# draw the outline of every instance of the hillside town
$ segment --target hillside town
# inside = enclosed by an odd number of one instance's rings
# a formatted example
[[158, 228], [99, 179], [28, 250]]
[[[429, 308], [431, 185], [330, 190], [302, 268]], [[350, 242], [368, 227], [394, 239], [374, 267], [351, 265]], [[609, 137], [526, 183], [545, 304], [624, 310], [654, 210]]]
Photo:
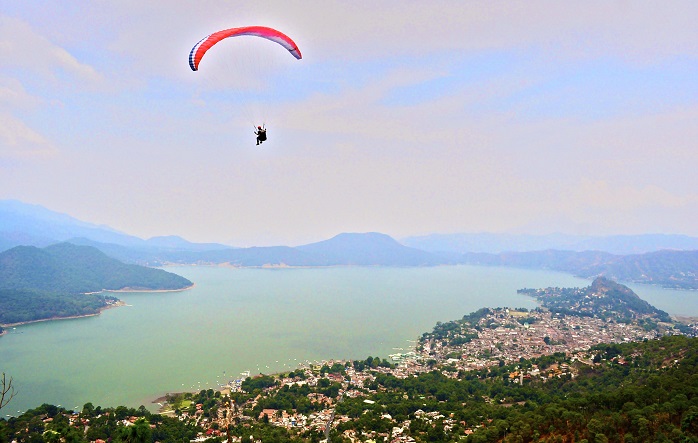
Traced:
[[[601, 343], [618, 343], [658, 338], [662, 333], [655, 329], [646, 330], [636, 325], [605, 321], [599, 318], [579, 316], [561, 316], [542, 310], [525, 312], [505, 308], [488, 310], [476, 325], [444, 337], [436, 333], [426, 334], [421, 341], [418, 355], [421, 361], [434, 360], [438, 363], [447, 363], [459, 370], [474, 370], [486, 368], [501, 361], [508, 363], [549, 355], [558, 352], [574, 355], [582, 354], [592, 346]], [[458, 338], [468, 334], [477, 334], [477, 338], [460, 345]]]
[[[566, 362], [542, 367], [536, 364], [512, 370], [504, 375], [512, 383], [524, 384], [534, 380], [545, 381], [552, 378], [575, 377], [577, 372], [575, 363], [592, 366], [600, 363], [595, 353], [589, 349], [598, 344], [624, 343], [656, 339], [663, 335], [679, 334], [669, 323], [650, 330], [636, 323], [622, 323], [589, 316], [559, 315], [540, 308], [532, 311], [500, 308], [482, 310], [468, 316], [469, 320], [437, 324], [433, 332], [424, 334], [412, 351], [390, 355], [390, 362], [374, 359], [370, 362], [328, 361], [313, 365], [306, 365], [288, 374], [278, 374], [273, 385], [265, 388], [239, 405], [230, 398], [245, 391], [245, 380], [237, 379], [222, 388], [220, 404], [213, 415], [206, 417], [202, 403], [194, 405], [186, 411], [177, 410], [180, 420], [194, 420], [207, 431], [199, 435], [199, 442], [222, 434], [230, 425], [240, 423], [251, 424], [260, 421], [298, 433], [319, 433], [327, 437], [332, 426], [351, 422], [353, 418], [336, 412], [337, 405], [346, 399], [361, 399], [368, 411], [374, 404], [373, 395], [377, 393], [376, 378], [387, 375], [402, 379], [437, 370], [448, 377], [457, 378], [467, 372], [486, 374], [488, 369], [554, 354], [563, 356]], [[407, 442], [414, 441], [409, 435], [410, 420], [397, 421], [387, 413], [380, 417], [391, 424], [391, 432], [360, 434], [349, 428], [342, 434], [351, 441], [374, 441]], [[281, 391], [304, 386], [308, 388], [307, 398], [312, 407], [310, 412], [263, 407]], [[454, 424], [452, 420], [433, 411], [416, 410], [410, 418], [438, 422], [447, 432]], [[337, 386], [334, 395], [325, 395], [319, 387]], [[472, 434], [480, 424], [464, 430], [465, 435]], [[226, 436], [229, 441], [242, 441], [240, 436]], [[486, 402], [494, 402], [492, 398], [482, 398]]]

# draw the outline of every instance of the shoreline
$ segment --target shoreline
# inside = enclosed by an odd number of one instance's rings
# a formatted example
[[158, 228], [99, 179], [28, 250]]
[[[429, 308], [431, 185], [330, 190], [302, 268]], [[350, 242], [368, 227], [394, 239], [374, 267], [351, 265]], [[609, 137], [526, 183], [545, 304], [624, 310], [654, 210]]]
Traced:
[[[118, 301], [100, 308], [97, 313], [63, 317], [53, 317], [14, 323], [0, 324], [3, 329], [3, 333], [0, 333], [0, 337], [8, 333], [7, 328], [26, 325], [35, 323], [53, 321], [86, 318], [97, 316], [101, 314], [105, 310], [125, 306], [129, 306], [127, 303], [119, 299]], [[147, 290], [140, 290], [128, 288], [117, 290], [104, 290], [96, 292], [86, 293], [84, 294], [123, 293], [128, 293], [149, 292], [156, 293], [179, 292], [188, 290], [194, 287], [195, 283], [187, 287], [179, 289]]]
[[[183, 263], [167, 262], [156, 266], [161, 269], [168, 267], [222, 267], [234, 269], [266, 269], [270, 270], [289, 269], [325, 269], [351, 267], [387, 267], [408, 268], [431, 267], [467, 266], [480, 267], [497, 267], [517, 269], [540, 270], [544, 269], [501, 265], [492, 265], [461, 263], [451, 264], [447, 263], [423, 266], [415, 265], [347, 264], [315, 265], [289, 265], [285, 263], [266, 264], [258, 265], [245, 265], [228, 262], [190, 263]], [[637, 284], [669, 290], [678, 291], [698, 292], [698, 287], [668, 286], [660, 282], [629, 279], [631, 280], [617, 280], [617, 282], [625, 285], [632, 284]], [[549, 269], [554, 272], [558, 272], [582, 279], [587, 280], [594, 279], [591, 277], [584, 277], [569, 271]]]
[[33, 320], [22, 322], [6, 324], [0, 324], [4, 329], [3, 333], [0, 336], [5, 334], [7, 332], [6, 328], [20, 326], [35, 323], [51, 321], [62, 320], [66, 320], [84, 318], [92, 317], [100, 315], [102, 311], [113, 308], [124, 306], [130, 306], [121, 300], [120, 300], [115, 303], [105, 306], [99, 309], [97, 313], [80, 315], [64, 317], [55, 317]]
[[111, 289], [103, 289], [99, 291], [84, 293], [87, 295], [110, 293], [161, 293], [178, 292], [182, 292], [193, 288], [197, 285], [193, 282], [191, 285], [183, 288], [175, 289], [143, 289], [133, 288]]

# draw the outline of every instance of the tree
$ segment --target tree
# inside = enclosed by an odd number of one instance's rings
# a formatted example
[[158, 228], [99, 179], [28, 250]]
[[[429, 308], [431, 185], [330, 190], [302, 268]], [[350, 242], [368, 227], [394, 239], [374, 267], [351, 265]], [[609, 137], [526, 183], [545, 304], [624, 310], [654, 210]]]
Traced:
[[17, 393], [12, 385], [13, 381], [12, 377], [7, 379], [6, 375], [3, 371], [2, 376], [0, 383], [0, 409], [7, 405], [11, 400]]
[[140, 418], [133, 425], [124, 427], [119, 430], [117, 441], [128, 443], [149, 443], [151, 440], [152, 431], [149, 423], [144, 418]]
[[686, 412], [681, 422], [681, 429], [693, 433], [698, 433], [698, 408], [692, 405]]
[[89, 417], [93, 417], [94, 416], [95, 408], [93, 404], [94, 403], [89, 402], [85, 403], [82, 410], [82, 414], [83, 414]]

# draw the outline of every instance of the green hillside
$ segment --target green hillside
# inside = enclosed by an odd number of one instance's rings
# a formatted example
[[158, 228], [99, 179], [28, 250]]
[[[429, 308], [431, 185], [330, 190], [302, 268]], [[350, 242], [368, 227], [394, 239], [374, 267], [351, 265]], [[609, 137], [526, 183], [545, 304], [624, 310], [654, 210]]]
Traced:
[[61, 243], [41, 249], [30, 246], [19, 246], [0, 254], [0, 324], [7, 324], [94, 314], [118, 301], [115, 297], [93, 293], [105, 290], [137, 289], [142, 290], [173, 290], [187, 288], [193, 284], [183, 277], [161, 270], [126, 264], [107, 256], [93, 247]]
[[86, 293], [104, 290], [136, 289], [151, 290], [167, 290], [182, 289], [192, 285], [190, 281], [178, 275], [161, 270], [123, 263], [107, 256], [96, 248], [65, 243], [60, 243], [42, 249], [30, 246], [19, 246], [0, 254], [0, 288], [69, 293]]
[[559, 288], [553, 287], [542, 289], [521, 289], [516, 291], [536, 298], [544, 307], [552, 312], [573, 315], [585, 315], [628, 323], [639, 320], [658, 322], [671, 322], [670, 316], [665, 312], [660, 310], [643, 300], [629, 288], [604, 277], [597, 277], [590, 286], [583, 288]]
[[116, 297], [97, 294], [66, 294], [24, 290], [0, 289], [0, 324], [11, 324], [58, 318], [65, 318], [97, 314], [103, 309], [118, 302]]

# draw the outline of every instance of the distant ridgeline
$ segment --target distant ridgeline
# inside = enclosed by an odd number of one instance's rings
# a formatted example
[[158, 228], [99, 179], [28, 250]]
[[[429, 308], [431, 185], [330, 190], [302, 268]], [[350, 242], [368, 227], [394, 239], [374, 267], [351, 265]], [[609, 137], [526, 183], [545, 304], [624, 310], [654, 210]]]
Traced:
[[665, 312], [656, 308], [639, 297], [629, 288], [603, 277], [597, 277], [590, 286], [583, 288], [556, 288], [534, 289], [521, 289], [516, 292], [534, 297], [540, 301], [543, 307], [554, 313], [602, 318], [607, 321], [612, 320], [625, 323], [638, 322], [643, 323], [672, 322], [670, 316]]
[[79, 246], [68, 243], [60, 243], [42, 249], [31, 246], [18, 246], [0, 254], [0, 324], [9, 324], [48, 319], [96, 314], [102, 309], [117, 302], [117, 297], [93, 293], [105, 290], [175, 290], [190, 287], [193, 283], [180, 276], [161, 270], [123, 263], [90, 246]]
[[548, 269], [570, 273], [585, 278], [589, 278], [601, 275], [617, 280], [659, 285], [667, 288], [680, 289], [698, 289], [698, 250], [684, 251], [664, 250], [640, 254], [624, 255], [616, 255], [600, 251], [587, 251], [581, 252], [571, 251], [546, 250], [542, 251], [499, 253], [501, 254], [471, 253], [463, 254], [461, 262], [466, 264], [490, 266], [505, 266], [536, 269]]
[[12, 200], [0, 200], [0, 252], [20, 245], [42, 247], [61, 242], [91, 246], [122, 262], [153, 266], [172, 264], [226, 264], [243, 267], [280, 266], [430, 266], [462, 264], [484, 266], [500, 266], [561, 271], [585, 278], [592, 278], [602, 275], [617, 281], [645, 283], [676, 289], [698, 289], [698, 237], [658, 234], [601, 236], [573, 236], [558, 234], [540, 236], [481, 233], [477, 234], [436, 234], [407, 238], [399, 242], [387, 235], [375, 232], [357, 233], [341, 233], [327, 240], [298, 246], [233, 247], [215, 243], [193, 243], [177, 236], [158, 236], [146, 240], [116, 231], [108, 227], [84, 222], [39, 206]]

